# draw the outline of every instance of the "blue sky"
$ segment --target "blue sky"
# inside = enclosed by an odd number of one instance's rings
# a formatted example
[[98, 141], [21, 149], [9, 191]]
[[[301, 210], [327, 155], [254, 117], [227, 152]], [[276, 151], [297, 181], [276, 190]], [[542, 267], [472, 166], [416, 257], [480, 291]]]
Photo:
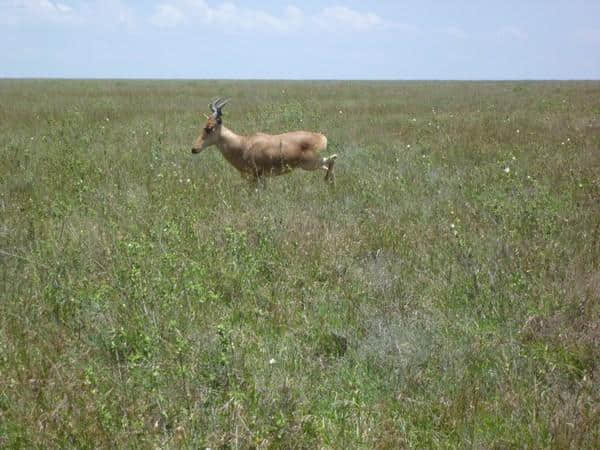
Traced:
[[204, 0], [0, 0], [0, 77], [135, 78], [387, 79], [600, 79], [600, 1], [574, 0], [468, 1], [464, 0], [382, 1], [291, 0], [282, 2], [239, 0], [216, 2]]

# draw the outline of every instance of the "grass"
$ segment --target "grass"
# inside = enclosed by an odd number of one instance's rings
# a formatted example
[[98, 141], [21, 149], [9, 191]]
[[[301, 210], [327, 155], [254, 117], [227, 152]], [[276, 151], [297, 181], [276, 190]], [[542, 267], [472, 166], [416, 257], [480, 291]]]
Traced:
[[[369, 82], [79, 81], [0, 80], [0, 447], [285, 448], [598, 448], [600, 441], [600, 120], [599, 82]], [[267, 189], [255, 192], [214, 149], [192, 156], [189, 149], [203, 123], [208, 101], [217, 94], [234, 98], [225, 110], [225, 123], [237, 133], [276, 132], [302, 128], [326, 133], [332, 153], [339, 153], [335, 188], [325, 185], [321, 174], [300, 172], [270, 180]]]

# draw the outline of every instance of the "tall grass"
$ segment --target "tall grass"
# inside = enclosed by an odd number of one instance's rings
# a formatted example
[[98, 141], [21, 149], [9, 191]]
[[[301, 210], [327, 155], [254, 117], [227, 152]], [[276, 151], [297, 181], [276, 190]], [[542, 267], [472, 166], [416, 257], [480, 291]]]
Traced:
[[[45, 81], [1, 80], [0, 89], [0, 447], [168, 447], [397, 448], [467, 447], [596, 448], [600, 445], [600, 117], [600, 83], [509, 82], [480, 83], [414, 82]], [[255, 192], [214, 149], [192, 156], [189, 149], [203, 122], [208, 100], [218, 95], [233, 97], [223, 120], [238, 133], [308, 129], [327, 134], [331, 153], [339, 153], [335, 188], [323, 183], [322, 174], [300, 172], [270, 180], [267, 189]]]

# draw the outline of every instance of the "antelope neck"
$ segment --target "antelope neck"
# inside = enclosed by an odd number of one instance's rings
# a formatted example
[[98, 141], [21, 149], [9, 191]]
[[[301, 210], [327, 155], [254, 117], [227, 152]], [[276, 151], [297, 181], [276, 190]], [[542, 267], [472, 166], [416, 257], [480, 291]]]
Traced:
[[224, 126], [221, 126], [220, 141], [218, 145], [221, 149], [225, 151], [238, 150], [243, 150], [244, 141], [244, 137], [236, 134], [232, 131]]

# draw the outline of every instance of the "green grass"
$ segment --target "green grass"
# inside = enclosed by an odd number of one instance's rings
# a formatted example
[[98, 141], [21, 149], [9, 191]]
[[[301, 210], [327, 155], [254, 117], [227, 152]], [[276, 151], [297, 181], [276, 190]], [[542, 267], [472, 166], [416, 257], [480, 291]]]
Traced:
[[[600, 121], [599, 82], [386, 82], [72, 81], [0, 80], [0, 447], [213, 448], [597, 448], [600, 444]], [[214, 149], [192, 156], [189, 150], [203, 123], [208, 101], [218, 95], [233, 97], [225, 111], [224, 122], [237, 133], [288, 131], [301, 128], [326, 133], [332, 153], [338, 153], [335, 188], [323, 182], [321, 173], [298, 172], [270, 180], [265, 190], [254, 191]]]

